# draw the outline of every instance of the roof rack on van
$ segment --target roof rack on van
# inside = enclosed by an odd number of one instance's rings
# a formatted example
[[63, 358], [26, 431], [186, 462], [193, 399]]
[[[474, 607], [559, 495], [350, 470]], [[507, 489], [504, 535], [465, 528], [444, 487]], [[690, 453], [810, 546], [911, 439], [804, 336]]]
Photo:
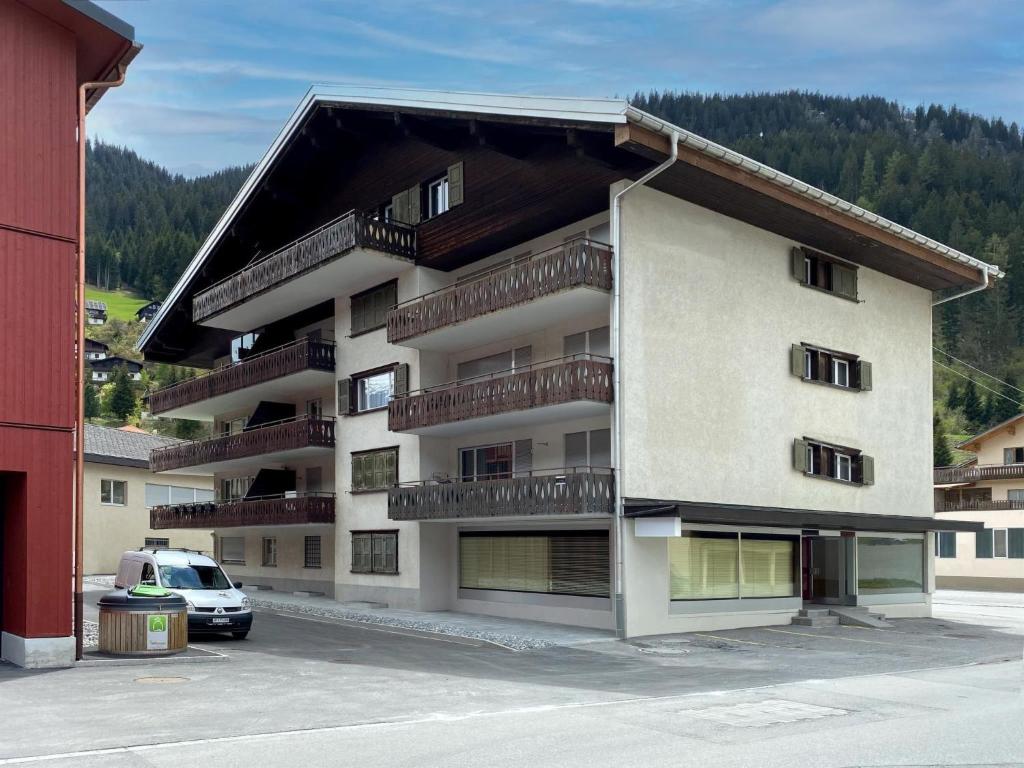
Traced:
[[173, 551], [198, 554], [202, 555], [206, 554], [200, 550], [176, 547], [163, 547], [155, 546], [145, 547], [145, 546], [138, 549], [139, 552]]

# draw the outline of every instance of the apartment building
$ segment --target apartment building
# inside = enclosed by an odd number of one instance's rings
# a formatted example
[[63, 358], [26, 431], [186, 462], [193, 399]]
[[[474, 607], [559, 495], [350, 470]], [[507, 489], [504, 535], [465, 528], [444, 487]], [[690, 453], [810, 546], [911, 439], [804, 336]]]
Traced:
[[[933, 582], [931, 456], [931, 306], [1000, 276], [998, 270], [615, 100], [544, 98], [318, 86], [309, 92], [184, 273], [139, 342], [148, 359], [207, 368], [211, 372], [149, 396], [153, 414], [212, 421], [216, 438], [153, 452], [157, 472], [213, 471], [221, 494], [214, 506], [179, 505], [153, 510], [154, 528], [214, 527], [221, 554], [247, 582], [421, 610], [453, 610], [617, 629], [623, 635], [786, 623], [808, 601], [880, 606], [891, 616], [928, 616]], [[977, 523], [948, 521], [943, 528], [974, 531]]]
[[935, 506], [937, 522], [949, 518], [971, 520], [984, 524], [984, 530], [974, 533], [942, 531], [936, 533], [936, 585], [941, 588], [1010, 591], [1024, 591], [1024, 413], [1001, 423], [961, 443], [958, 447], [975, 455], [972, 459], [957, 466], [936, 468], [934, 472]]

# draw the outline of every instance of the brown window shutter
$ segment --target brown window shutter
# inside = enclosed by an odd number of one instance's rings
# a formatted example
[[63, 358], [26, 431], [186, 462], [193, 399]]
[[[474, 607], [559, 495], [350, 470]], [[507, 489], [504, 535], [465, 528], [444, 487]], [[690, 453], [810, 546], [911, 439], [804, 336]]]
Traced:
[[793, 467], [798, 471], [806, 473], [809, 469], [807, 462], [807, 452], [808, 442], [800, 439], [795, 439], [793, 443]]
[[348, 414], [352, 412], [352, 399], [351, 395], [352, 383], [351, 379], [346, 378], [337, 381], [337, 413], [339, 416]]
[[405, 363], [401, 363], [395, 366], [395, 380], [394, 395], [398, 396], [408, 394], [409, 390], [409, 364]]
[[831, 381], [831, 356], [824, 352], [819, 352], [817, 359], [817, 379], [820, 381], [827, 382]]
[[860, 390], [865, 391], [870, 391], [873, 385], [872, 374], [872, 365], [869, 361], [860, 360], [857, 364], [858, 385]]
[[864, 485], [873, 485], [875, 480], [874, 473], [874, 462], [873, 457], [867, 455], [861, 454], [859, 458], [860, 464], [861, 483]]
[[459, 162], [448, 167], [449, 197], [449, 208], [454, 207], [464, 202], [464, 186], [463, 163]]
[[791, 346], [791, 370], [792, 374], [800, 378], [804, 378], [805, 370], [805, 363], [806, 349], [801, 345], [795, 344]]
[[392, 215], [395, 220], [402, 223], [409, 223], [409, 203], [410, 199], [408, 189], [393, 196], [392, 201]]
[[416, 184], [407, 191], [408, 199], [408, 220], [405, 222], [413, 226], [421, 222], [421, 201], [422, 199], [421, 186]]
[[802, 248], [794, 247], [791, 251], [791, 261], [792, 275], [799, 283], [806, 284], [805, 254]]

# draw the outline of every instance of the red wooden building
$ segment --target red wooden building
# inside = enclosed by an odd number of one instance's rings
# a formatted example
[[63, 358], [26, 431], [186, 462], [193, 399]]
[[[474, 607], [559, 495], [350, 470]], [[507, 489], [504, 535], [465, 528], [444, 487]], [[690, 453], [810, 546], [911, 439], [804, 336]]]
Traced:
[[123, 76], [125, 68], [138, 51], [133, 28], [87, 0], [0, 0], [0, 222], [0, 327], [4, 328], [3, 346], [6, 359], [19, 361], [0, 372], [0, 656], [25, 667], [70, 665], [75, 657], [73, 617], [75, 522], [75, 454], [78, 407], [79, 282], [83, 221], [84, 179], [79, 134], [87, 110]]

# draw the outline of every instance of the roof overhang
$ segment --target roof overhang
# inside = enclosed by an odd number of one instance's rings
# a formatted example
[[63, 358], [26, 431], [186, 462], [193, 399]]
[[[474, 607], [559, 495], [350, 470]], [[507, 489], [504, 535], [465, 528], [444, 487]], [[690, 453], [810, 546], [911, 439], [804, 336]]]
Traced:
[[134, 459], [125, 457], [111, 456], [85, 452], [83, 456], [86, 463], [100, 464], [121, 466], [145, 469], [149, 469], [149, 464], [148, 460]]
[[629, 498], [624, 501], [624, 516], [633, 518], [678, 516], [684, 523], [735, 526], [777, 527], [798, 529], [901, 532], [910, 533], [923, 533], [936, 530], [972, 532], [983, 530], [984, 523], [939, 519], [933, 517], [869, 514], [786, 508]]

